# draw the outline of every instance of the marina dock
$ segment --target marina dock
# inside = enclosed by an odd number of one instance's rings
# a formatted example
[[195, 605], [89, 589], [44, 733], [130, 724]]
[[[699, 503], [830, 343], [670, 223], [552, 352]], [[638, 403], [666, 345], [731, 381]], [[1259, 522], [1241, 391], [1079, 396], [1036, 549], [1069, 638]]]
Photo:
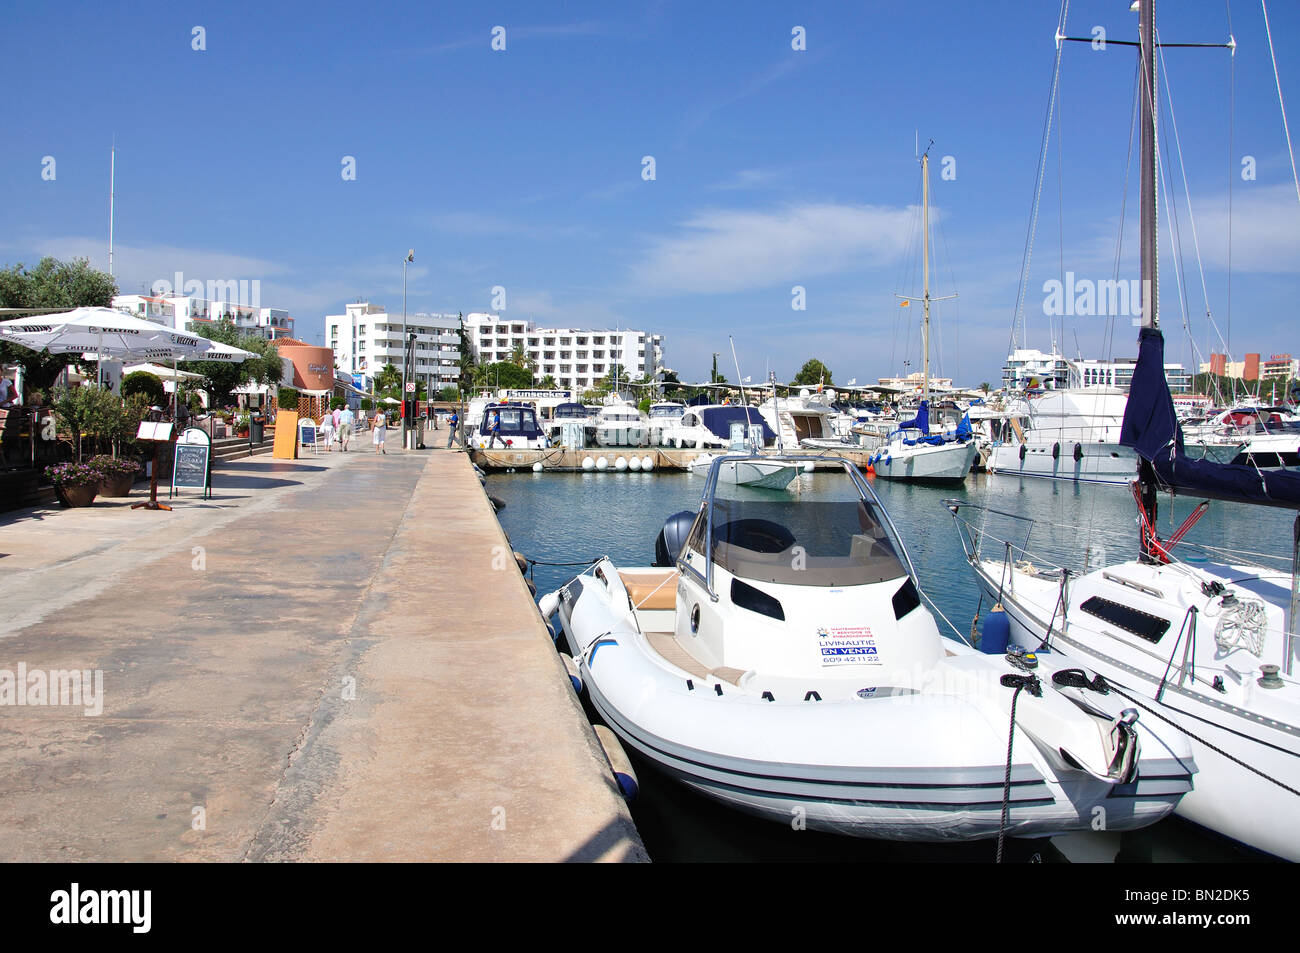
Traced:
[[444, 451], [375, 453], [363, 450], [284, 461], [261, 457], [221, 464], [215, 471], [213, 499], [183, 498], [172, 513], [129, 510], [140, 494], [76, 510], [30, 509], [4, 515], [1, 670], [101, 672], [100, 714], [72, 704], [11, 703], [0, 709], [0, 856], [5, 861], [481, 860], [534, 861], [647, 859], [639, 837], [466, 454]]

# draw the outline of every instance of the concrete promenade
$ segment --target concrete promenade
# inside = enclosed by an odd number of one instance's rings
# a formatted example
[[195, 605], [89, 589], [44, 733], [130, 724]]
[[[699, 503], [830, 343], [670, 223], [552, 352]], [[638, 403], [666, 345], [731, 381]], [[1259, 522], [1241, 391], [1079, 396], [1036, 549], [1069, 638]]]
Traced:
[[[363, 434], [360, 451], [285, 461], [260, 456], [219, 466], [211, 502], [189, 493], [172, 513], [128, 510], [143, 492], [81, 510], [31, 509], [0, 515], [0, 861], [348, 861], [643, 860], [643, 848], [465, 453], [437, 450], [374, 454]], [[22, 664], [31, 672], [102, 670], [102, 715], [86, 714], [86, 705], [5, 704], [3, 679]]]

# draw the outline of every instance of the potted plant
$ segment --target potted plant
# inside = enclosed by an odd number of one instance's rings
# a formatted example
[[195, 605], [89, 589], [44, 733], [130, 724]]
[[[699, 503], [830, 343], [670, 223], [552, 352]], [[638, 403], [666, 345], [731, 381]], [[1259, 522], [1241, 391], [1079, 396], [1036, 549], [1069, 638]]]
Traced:
[[67, 507], [88, 506], [92, 504], [99, 490], [101, 475], [98, 471], [83, 463], [68, 462], [50, 466], [45, 469], [45, 475], [55, 487], [56, 495], [61, 505]]
[[99, 494], [109, 498], [127, 497], [139, 473], [139, 465], [134, 459], [100, 455], [90, 459], [86, 464], [100, 474]]
[[247, 413], [240, 413], [234, 417], [234, 426], [236, 435], [240, 437], [246, 437], [249, 435], [250, 415]]

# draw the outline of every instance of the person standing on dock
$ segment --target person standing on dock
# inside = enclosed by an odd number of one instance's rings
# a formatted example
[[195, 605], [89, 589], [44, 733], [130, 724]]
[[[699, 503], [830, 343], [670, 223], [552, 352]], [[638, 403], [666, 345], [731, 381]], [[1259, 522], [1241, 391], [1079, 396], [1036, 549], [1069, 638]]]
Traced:
[[465, 445], [460, 441], [458, 433], [459, 418], [457, 412], [454, 408], [448, 422], [448, 436], [446, 448], [451, 450], [453, 439], [463, 447]]
[[497, 440], [501, 440], [503, 449], [507, 446], [500, 433], [501, 428], [500, 415], [498, 411], [493, 411], [490, 427], [490, 432], [489, 449], [494, 448]]

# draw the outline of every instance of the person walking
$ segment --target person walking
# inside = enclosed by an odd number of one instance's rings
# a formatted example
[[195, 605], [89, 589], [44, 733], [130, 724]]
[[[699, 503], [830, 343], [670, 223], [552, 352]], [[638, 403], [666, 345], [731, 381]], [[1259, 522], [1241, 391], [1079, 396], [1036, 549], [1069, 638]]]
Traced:
[[320, 420], [319, 429], [321, 438], [325, 440], [327, 452], [332, 451], [334, 431], [333, 418], [331, 413], [327, 410], [322, 416]]
[[335, 407], [332, 411], [332, 421], [335, 441], [341, 444], [341, 440], [339, 435], [341, 416], [341, 408]]
[[503, 449], [507, 446], [500, 433], [501, 428], [500, 415], [499, 411], [493, 411], [490, 426], [490, 438], [488, 448], [490, 449], [495, 447], [495, 440], [501, 439]]
[[460, 440], [458, 433], [459, 417], [454, 408], [448, 421], [448, 435], [446, 448], [451, 450], [454, 439], [463, 449], [464, 445]]
[[339, 414], [338, 431], [338, 438], [343, 452], [347, 452], [355, 423], [355, 416], [349, 407], [344, 407]]
[[386, 455], [385, 441], [386, 437], [387, 423], [384, 410], [381, 408], [376, 411], [373, 420], [373, 443], [377, 450]]

